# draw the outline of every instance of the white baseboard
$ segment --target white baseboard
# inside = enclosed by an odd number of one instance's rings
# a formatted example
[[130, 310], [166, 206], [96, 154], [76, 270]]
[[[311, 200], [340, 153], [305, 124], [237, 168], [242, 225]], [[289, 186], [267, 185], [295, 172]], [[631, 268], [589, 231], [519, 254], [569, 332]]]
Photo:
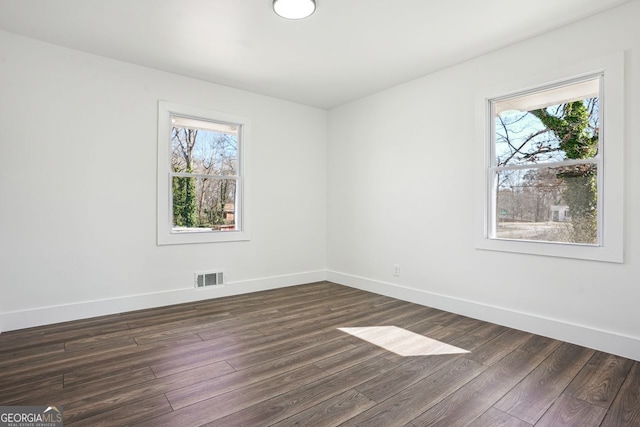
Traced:
[[640, 338], [632, 337], [535, 315], [425, 291], [413, 288], [332, 271], [314, 271], [234, 282], [230, 282], [222, 287], [210, 289], [201, 289], [189, 288], [153, 293], [127, 296], [116, 298], [37, 308], [33, 309], [0, 313], [0, 331], [7, 331], [156, 307], [203, 300], [304, 284], [326, 280], [343, 285], [431, 307], [533, 333], [576, 344], [640, 361]]
[[133, 295], [115, 298], [44, 307], [18, 311], [0, 313], [0, 331], [8, 331], [63, 322], [150, 308], [222, 297], [266, 290], [303, 284], [321, 281], [325, 280], [325, 270], [314, 271], [234, 282], [229, 282], [222, 286], [205, 289], [187, 288], [161, 292]]
[[556, 339], [640, 361], [640, 338], [623, 335], [594, 328], [499, 307], [433, 293], [409, 287], [369, 279], [328, 270], [325, 275], [327, 281], [439, 309], [524, 331]]

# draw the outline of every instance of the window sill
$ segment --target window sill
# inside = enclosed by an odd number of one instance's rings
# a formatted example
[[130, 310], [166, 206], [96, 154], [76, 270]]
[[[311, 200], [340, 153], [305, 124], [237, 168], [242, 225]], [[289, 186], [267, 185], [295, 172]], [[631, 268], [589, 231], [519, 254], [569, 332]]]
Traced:
[[158, 235], [158, 246], [169, 245], [189, 244], [210, 243], [232, 242], [239, 241], [250, 241], [250, 236], [248, 232], [240, 231], [211, 231], [209, 232], [197, 232], [175, 233], [170, 232]]
[[484, 238], [476, 242], [476, 248], [482, 250], [518, 253], [524, 254], [568, 258], [607, 262], [619, 263], [623, 263], [623, 254], [620, 244], [618, 248], [611, 248], [603, 246], [545, 242], [502, 239], [494, 239]]

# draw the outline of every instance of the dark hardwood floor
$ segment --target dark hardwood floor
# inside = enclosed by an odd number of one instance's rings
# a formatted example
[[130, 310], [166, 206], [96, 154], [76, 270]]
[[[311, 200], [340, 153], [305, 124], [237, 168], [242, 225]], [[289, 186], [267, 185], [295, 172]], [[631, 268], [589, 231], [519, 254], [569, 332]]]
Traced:
[[493, 426], [640, 426], [640, 363], [617, 356], [426, 307], [322, 281], [313, 284], [52, 325], [0, 334], [0, 405], [62, 405], [65, 425], [232, 426]]

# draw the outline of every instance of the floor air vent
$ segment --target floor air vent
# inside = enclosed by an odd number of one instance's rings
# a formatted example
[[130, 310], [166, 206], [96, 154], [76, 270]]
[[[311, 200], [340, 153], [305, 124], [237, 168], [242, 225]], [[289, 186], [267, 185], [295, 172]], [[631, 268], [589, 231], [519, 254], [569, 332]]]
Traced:
[[224, 286], [224, 277], [223, 272], [204, 272], [202, 273], [195, 273], [195, 284], [196, 288], [200, 288], [214, 286]]

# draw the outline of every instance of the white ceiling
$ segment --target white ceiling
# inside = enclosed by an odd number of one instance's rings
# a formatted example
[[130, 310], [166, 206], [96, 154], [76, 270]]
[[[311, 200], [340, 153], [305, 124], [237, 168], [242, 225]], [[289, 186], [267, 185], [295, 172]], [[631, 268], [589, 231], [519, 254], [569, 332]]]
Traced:
[[317, 10], [310, 18], [294, 21], [282, 19], [272, 12], [270, 0], [0, 0], [0, 29], [79, 50], [321, 108], [330, 108], [413, 79], [627, 2], [621, 0], [317, 0]]

